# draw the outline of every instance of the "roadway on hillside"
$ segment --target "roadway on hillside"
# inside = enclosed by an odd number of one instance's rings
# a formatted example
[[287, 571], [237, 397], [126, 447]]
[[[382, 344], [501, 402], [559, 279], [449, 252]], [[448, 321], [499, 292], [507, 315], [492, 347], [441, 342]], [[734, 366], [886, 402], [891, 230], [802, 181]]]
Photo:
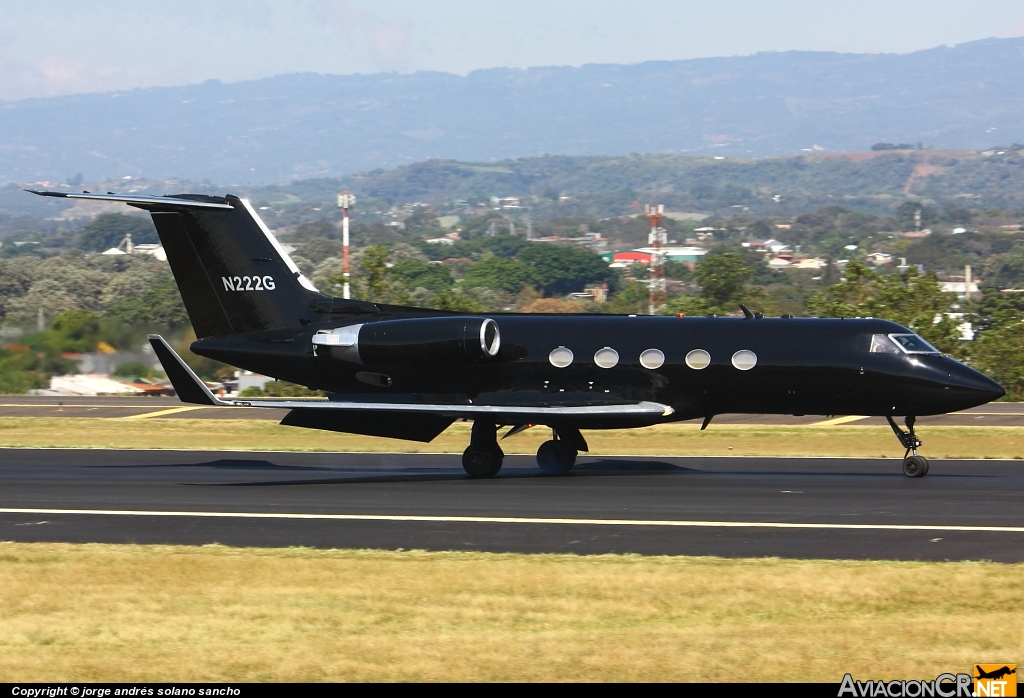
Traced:
[[0, 540], [231, 545], [540, 552], [669, 554], [809, 558], [958, 560], [975, 558], [1018, 563], [1024, 560], [1024, 463], [1017, 461], [932, 461], [930, 475], [914, 481], [900, 475], [898, 459], [692, 458], [583, 458], [569, 477], [542, 477], [530, 456], [509, 456], [499, 478], [475, 482], [466, 478], [455, 455], [0, 449]]
[[[280, 421], [289, 410], [258, 408], [215, 408], [186, 405], [176, 398], [138, 397], [70, 397], [0, 396], [0, 417], [62, 417], [204, 419], [262, 419]], [[1024, 426], [1024, 403], [990, 403], [980, 407], [958, 413], [920, 418], [919, 425], [1000, 426]], [[713, 424], [768, 424], [791, 425], [827, 422], [831, 424], [885, 425], [884, 418], [874, 418], [773, 415], [718, 415]]]

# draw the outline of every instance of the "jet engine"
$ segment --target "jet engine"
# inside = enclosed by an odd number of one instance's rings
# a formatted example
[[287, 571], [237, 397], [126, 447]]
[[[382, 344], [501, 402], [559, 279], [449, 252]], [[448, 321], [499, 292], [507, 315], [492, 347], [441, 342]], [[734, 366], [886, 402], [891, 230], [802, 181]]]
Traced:
[[496, 359], [500, 350], [500, 333], [497, 323], [491, 318], [455, 316], [389, 320], [353, 325], [317, 333], [313, 338], [314, 349], [321, 355], [327, 349], [332, 357], [364, 365], [411, 364], [424, 363], [473, 363]]

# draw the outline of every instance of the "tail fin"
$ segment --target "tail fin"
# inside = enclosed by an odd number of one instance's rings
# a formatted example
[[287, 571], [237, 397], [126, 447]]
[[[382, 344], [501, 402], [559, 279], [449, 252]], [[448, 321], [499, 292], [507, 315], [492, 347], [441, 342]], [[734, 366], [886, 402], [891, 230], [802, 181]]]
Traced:
[[159, 235], [187, 311], [198, 338], [297, 325], [319, 295], [316, 289], [301, 273], [247, 201], [229, 195], [223, 199], [231, 209], [205, 209], [183, 208], [172, 210], [151, 208], [150, 212]]
[[247, 332], [298, 325], [308, 315], [310, 307], [325, 299], [301, 273], [247, 201], [231, 196], [176, 195], [163, 197], [33, 191], [39, 195], [99, 200], [121, 201], [150, 212], [190, 319], [198, 338]]

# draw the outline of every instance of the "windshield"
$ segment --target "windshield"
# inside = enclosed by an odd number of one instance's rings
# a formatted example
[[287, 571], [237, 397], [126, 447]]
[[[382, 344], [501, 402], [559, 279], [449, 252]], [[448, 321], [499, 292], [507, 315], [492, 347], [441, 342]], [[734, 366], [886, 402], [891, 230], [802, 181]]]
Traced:
[[886, 334], [876, 334], [872, 336], [870, 348], [870, 353], [880, 353], [897, 354], [901, 352], [899, 348]]
[[889, 336], [906, 354], [939, 354], [940, 352], [921, 337], [915, 334], [890, 334]]

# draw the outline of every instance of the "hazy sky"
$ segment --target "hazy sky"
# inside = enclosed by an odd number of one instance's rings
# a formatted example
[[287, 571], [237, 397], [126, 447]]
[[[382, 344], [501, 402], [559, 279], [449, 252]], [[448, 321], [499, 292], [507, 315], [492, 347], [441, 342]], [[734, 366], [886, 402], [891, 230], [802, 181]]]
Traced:
[[78, 92], [193, 83], [212, 78], [235, 81], [301, 71], [328, 73], [435, 70], [464, 74], [475, 69], [504, 66], [573, 65], [736, 55], [793, 49], [856, 52], [905, 52], [985, 38], [1024, 35], [1024, 0], [630, 0], [519, 0], [499, 3], [476, 0], [296, 0], [209, 0], [72, 2], [68, 0], [0, 0], [0, 100]]

